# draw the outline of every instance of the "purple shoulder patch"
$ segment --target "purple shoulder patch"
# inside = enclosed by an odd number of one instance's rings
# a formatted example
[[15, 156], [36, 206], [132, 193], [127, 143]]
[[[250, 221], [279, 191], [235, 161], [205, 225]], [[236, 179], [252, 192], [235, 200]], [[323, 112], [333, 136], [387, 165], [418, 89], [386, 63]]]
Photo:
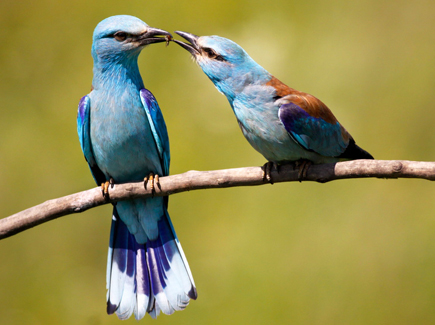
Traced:
[[83, 96], [80, 100], [78, 108], [78, 116], [82, 122], [84, 120], [86, 112], [86, 110], [88, 103], [89, 97], [86, 95], [87, 96]]

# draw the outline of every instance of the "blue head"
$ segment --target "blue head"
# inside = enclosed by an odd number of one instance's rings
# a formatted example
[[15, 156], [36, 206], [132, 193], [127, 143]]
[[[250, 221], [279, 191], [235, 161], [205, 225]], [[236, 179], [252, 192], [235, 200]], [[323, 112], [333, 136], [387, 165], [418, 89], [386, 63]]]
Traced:
[[217, 36], [198, 36], [185, 32], [177, 31], [175, 32], [190, 42], [191, 44], [173, 40], [178, 44], [191, 53], [198, 64], [219, 90], [227, 96], [230, 101], [248, 85], [262, 84], [266, 82], [270, 79], [270, 74], [250, 57], [243, 48], [231, 40]]
[[150, 27], [146, 23], [135, 17], [126, 15], [120, 15], [107, 18], [100, 22], [95, 29], [93, 36], [92, 54], [94, 61], [94, 74], [101, 73], [109, 69], [113, 66], [120, 65], [127, 66], [128, 69], [137, 69], [137, 58], [141, 51], [146, 45], [154, 43], [163, 42], [172, 38], [171, 34], [163, 30]]

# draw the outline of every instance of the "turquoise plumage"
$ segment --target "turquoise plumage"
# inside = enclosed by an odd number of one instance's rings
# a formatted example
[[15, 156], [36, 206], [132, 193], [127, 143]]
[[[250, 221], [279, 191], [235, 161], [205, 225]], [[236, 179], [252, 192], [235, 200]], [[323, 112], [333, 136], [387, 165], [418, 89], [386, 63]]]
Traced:
[[198, 64], [220, 92], [226, 96], [233, 110], [242, 131], [248, 142], [270, 162], [277, 164], [298, 161], [308, 161], [316, 164], [334, 162], [344, 159], [374, 159], [370, 154], [356, 145], [354, 139], [338, 121], [325, 104], [312, 95], [298, 91], [287, 86], [254, 61], [240, 46], [228, 39], [217, 36], [197, 36], [193, 34], [178, 31], [177, 33], [189, 42], [174, 41], [191, 53]]
[[[162, 113], [155, 98], [149, 90], [145, 89], [137, 64], [138, 55], [146, 45], [166, 41], [165, 37], [171, 36], [168, 32], [150, 27], [134, 16], [112, 16], [99, 23], [94, 32], [93, 38], [92, 55], [94, 60], [94, 75], [91, 93], [80, 100], [77, 119], [80, 144], [97, 185], [113, 179], [117, 183], [140, 181], [151, 173], [165, 176], [169, 174], [170, 155], [168, 135]], [[168, 197], [145, 198], [118, 202], [113, 210], [107, 269], [107, 310], [109, 314], [116, 313], [120, 319], [127, 319], [134, 313], [138, 321], [148, 312], [154, 319], [161, 312], [171, 315], [174, 311], [184, 309], [188, 304], [190, 299], [196, 299], [197, 293], [190, 269], [167, 212]]]

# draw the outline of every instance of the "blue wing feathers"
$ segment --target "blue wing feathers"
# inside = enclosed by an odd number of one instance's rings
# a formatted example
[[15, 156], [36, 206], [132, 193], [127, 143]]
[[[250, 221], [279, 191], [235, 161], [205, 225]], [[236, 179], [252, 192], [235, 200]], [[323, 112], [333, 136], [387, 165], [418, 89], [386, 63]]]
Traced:
[[289, 103], [281, 106], [279, 110], [279, 117], [286, 130], [293, 139], [306, 150], [313, 151], [324, 156], [335, 157], [344, 152], [348, 144], [342, 137], [342, 129], [339, 123], [337, 122], [333, 124], [326, 121], [319, 117], [313, 117], [307, 112], [297, 105], [293, 103]]
[[102, 172], [97, 165], [92, 149], [92, 144], [90, 134], [90, 119], [91, 101], [88, 95], [87, 96], [82, 97], [79, 103], [78, 109], [77, 120], [77, 129], [80, 143], [83, 153], [88, 164], [92, 174], [95, 181], [98, 185], [106, 181], [105, 175]]
[[89, 130], [90, 124], [89, 120], [90, 110], [90, 98], [87, 96], [83, 96], [80, 101], [78, 106], [77, 123], [77, 129], [79, 137], [81, 147], [87, 161], [88, 159], [87, 155], [91, 161], [93, 158], [89, 156], [89, 150], [90, 144]]
[[150, 91], [146, 89], [141, 89], [140, 94], [141, 100], [143, 105], [151, 128], [153, 136], [157, 146], [165, 175], [163, 176], [169, 175], [170, 152], [169, 145], [169, 140], [166, 125], [163, 116], [156, 99]]

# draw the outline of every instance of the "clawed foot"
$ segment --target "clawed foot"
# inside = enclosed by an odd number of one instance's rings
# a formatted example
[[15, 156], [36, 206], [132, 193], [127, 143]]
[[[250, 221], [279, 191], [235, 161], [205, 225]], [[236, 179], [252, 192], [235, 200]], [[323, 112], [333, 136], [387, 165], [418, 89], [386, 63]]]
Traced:
[[144, 178], [144, 187], [146, 191], [148, 183], [150, 183], [150, 188], [153, 196], [154, 196], [155, 190], [155, 188], [156, 184], [158, 188], [161, 189], [159, 181], [159, 175], [151, 172], [148, 176]]
[[312, 164], [312, 162], [308, 160], [302, 159], [295, 162], [295, 168], [297, 168], [299, 169], [298, 174], [298, 178], [299, 182], [306, 178], [308, 169]]
[[271, 176], [272, 167], [273, 169], [274, 167], [279, 174], [279, 168], [277, 163], [269, 161], [270, 162], [265, 163], [262, 168], [263, 170], [263, 181], [266, 180], [271, 184], [273, 185], [273, 182]]
[[109, 199], [109, 185], [111, 189], [112, 188], [113, 188], [115, 182], [114, 182], [113, 178], [110, 178], [110, 180], [103, 183], [101, 185], [102, 194], [105, 199]]

